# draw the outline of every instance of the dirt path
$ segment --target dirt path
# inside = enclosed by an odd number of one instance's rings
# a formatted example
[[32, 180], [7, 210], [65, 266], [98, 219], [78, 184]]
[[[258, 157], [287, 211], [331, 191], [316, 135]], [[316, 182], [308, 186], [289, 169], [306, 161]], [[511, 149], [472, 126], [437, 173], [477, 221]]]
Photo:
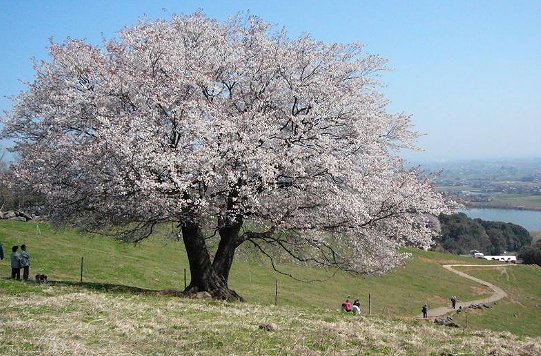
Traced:
[[[490, 297], [482, 299], [460, 302], [456, 303], [456, 309], [464, 308], [472, 304], [492, 303], [501, 299], [507, 296], [507, 293], [502, 289], [495, 285], [457, 270], [453, 269], [453, 267], [479, 267], [483, 268], [490, 267], [504, 267], [515, 266], [512, 264], [484, 265], [466, 264], [454, 264], [452, 265], [443, 265], [444, 268], [465, 278], [472, 280], [490, 288], [494, 293]], [[429, 309], [428, 314], [429, 318], [433, 318], [445, 315], [455, 310], [450, 307], [440, 307], [433, 309]], [[422, 318], [422, 314], [419, 314], [418, 318]]]

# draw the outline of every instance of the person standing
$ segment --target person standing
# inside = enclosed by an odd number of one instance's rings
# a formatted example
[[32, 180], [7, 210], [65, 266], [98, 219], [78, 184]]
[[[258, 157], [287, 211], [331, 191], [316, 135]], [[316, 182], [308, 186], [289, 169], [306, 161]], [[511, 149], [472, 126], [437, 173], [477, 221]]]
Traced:
[[455, 309], [456, 309], [457, 296], [456, 298], [456, 296], [452, 296], [451, 298], [452, 308]]
[[4, 253], [2, 244], [0, 242], [0, 260], [3, 260], [4, 258]]
[[424, 319], [428, 318], [428, 308], [427, 304], [424, 304], [422, 308], [423, 317]]
[[30, 257], [26, 249], [26, 245], [24, 244], [20, 246], [22, 251], [20, 257], [20, 264], [23, 269], [23, 280], [27, 281], [29, 277]]
[[11, 267], [12, 269], [11, 278], [14, 279], [20, 280], [20, 257], [18, 253], [17, 254], [18, 248], [18, 246], [14, 246], [12, 247], [11, 260]]

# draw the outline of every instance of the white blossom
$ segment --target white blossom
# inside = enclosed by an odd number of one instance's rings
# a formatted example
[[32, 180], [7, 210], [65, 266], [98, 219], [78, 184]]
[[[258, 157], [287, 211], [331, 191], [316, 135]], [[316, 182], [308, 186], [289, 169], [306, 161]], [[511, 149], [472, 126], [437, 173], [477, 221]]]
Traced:
[[237, 18], [222, 24], [199, 14], [173, 18], [169, 21], [144, 22], [122, 31], [119, 39], [106, 42], [100, 48], [75, 39], [50, 46], [50, 61], [36, 63], [36, 77], [25, 92], [18, 96], [13, 111], [6, 116], [4, 136], [13, 138], [20, 159], [15, 168], [18, 177], [47, 197], [52, 219], [57, 224], [72, 224], [86, 229], [141, 228], [145, 237], [155, 224], [193, 219], [219, 228], [221, 218], [243, 219], [245, 227], [239, 241], [248, 241], [265, 252], [289, 251], [300, 261], [322, 266], [335, 266], [355, 272], [382, 272], [399, 264], [403, 257], [396, 249], [403, 245], [430, 246], [433, 233], [429, 228], [427, 214], [437, 215], [448, 210], [448, 204], [427, 180], [420, 178], [416, 171], [404, 169], [397, 150], [415, 147], [416, 136], [409, 116], [387, 113], [387, 101], [379, 90], [378, 73], [385, 69], [385, 59], [365, 53], [361, 44], [326, 44], [305, 36], [294, 40], [256, 18]]

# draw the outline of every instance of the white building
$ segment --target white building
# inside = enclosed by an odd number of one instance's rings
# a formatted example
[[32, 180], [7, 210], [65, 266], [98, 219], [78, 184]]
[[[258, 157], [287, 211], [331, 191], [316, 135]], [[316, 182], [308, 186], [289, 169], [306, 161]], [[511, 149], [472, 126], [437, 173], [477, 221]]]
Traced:
[[505, 262], [509, 262], [516, 263], [517, 259], [516, 256], [509, 255], [491, 256], [486, 256], [482, 253], [478, 252], [473, 253], [473, 257], [478, 258], [482, 258], [488, 260], [498, 261]]

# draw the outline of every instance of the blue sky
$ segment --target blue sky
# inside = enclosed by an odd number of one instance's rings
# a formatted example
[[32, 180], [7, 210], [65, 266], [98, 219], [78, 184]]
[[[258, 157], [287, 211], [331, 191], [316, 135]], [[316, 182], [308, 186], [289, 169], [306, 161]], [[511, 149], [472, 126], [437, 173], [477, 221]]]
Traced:
[[368, 51], [387, 58], [392, 71], [384, 74], [385, 93], [391, 101], [390, 111], [410, 113], [417, 130], [425, 134], [418, 142], [425, 152], [404, 154], [410, 161], [467, 159], [541, 157], [541, 1], [508, 0], [462, 1], [375, 1], [283, 1], [279, 0], [195, 1], [18, 1], [0, 0], [0, 111], [9, 110], [11, 104], [7, 98], [25, 89], [20, 80], [33, 80], [32, 58], [46, 59], [49, 37], [60, 43], [68, 37], [86, 40], [99, 45], [102, 37], [111, 38], [123, 27], [135, 24], [140, 17], [145, 15], [149, 18], [167, 18], [174, 14], [188, 14], [201, 9], [207, 16], [223, 20], [244, 10], [287, 30], [292, 38], [304, 33], [326, 42], [364, 42]]

